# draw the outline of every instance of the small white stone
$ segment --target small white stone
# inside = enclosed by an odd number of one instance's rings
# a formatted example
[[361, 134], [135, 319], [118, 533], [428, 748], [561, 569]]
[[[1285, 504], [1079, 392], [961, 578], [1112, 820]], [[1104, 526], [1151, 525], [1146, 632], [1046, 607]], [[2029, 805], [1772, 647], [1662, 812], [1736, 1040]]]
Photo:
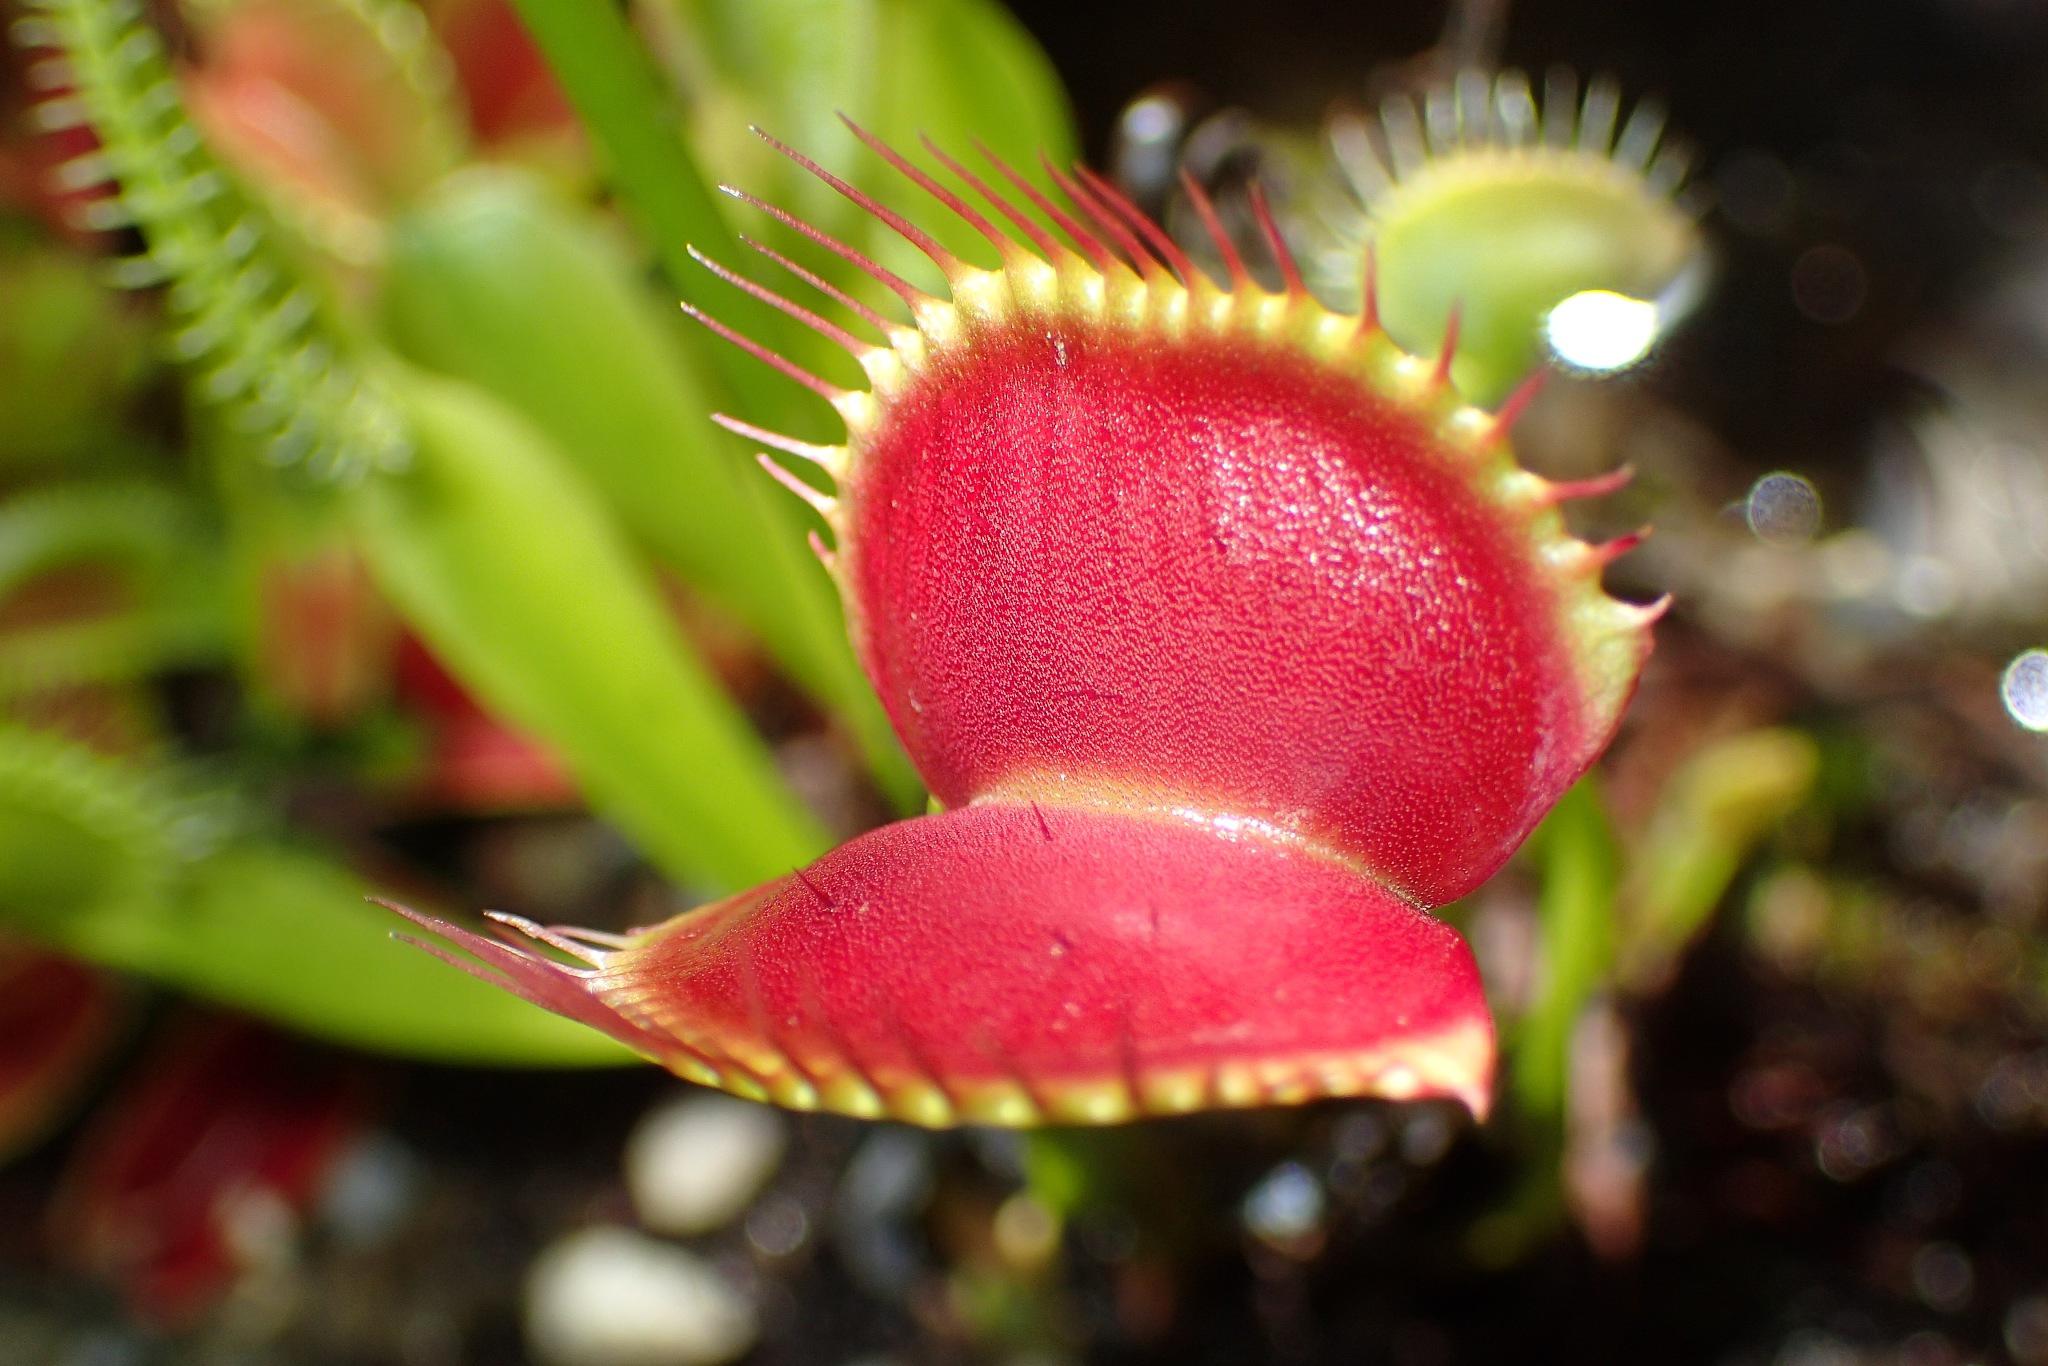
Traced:
[[553, 1366], [713, 1366], [736, 1359], [750, 1349], [759, 1334], [755, 1307], [710, 1264], [687, 1250], [622, 1227], [601, 1226], [572, 1233], [546, 1249], [530, 1270], [526, 1290], [526, 1332], [537, 1357]]
[[759, 1104], [714, 1094], [690, 1096], [664, 1105], [648, 1113], [633, 1130], [627, 1145], [623, 1170], [634, 1206], [647, 1229], [686, 1237], [715, 1229], [733, 1220], [748, 1206], [782, 1161], [787, 1141], [785, 1124], [778, 1112]]

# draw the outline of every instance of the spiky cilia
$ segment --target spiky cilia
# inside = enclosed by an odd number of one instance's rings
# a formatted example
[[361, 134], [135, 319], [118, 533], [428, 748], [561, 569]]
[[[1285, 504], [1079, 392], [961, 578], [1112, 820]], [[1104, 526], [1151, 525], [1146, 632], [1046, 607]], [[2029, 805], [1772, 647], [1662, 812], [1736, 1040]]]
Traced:
[[34, 832], [33, 844], [11, 839], [0, 862], [0, 903], [34, 918], [55, 908], [82, 921], [89, 913], [165, 904], [188, 868], [213, 850], [233, 827], [234, 814], [222, 800], [178, 771], [121, 763], [59, 734], [9, 722], [0, 725], [0, 818], [9, 832]]
[[[1538, 361], [1550, 311], [1582, 291], [1619, 296], [1651, 319], [1643, 346], [1669, 330], [1690, 309], [1704, 277], [1704, 254], [1696, 221], [1682, 194], [1690, 153], [1665, 136], [1663, 111], [1654, 101], [1638, 101], [1623, 120], [1621, 95], [1612, 80], [1594, 79], [1581, 95], [1572, 72], [1552, 70], [1540, 100], [1522, 73], [1466, 71], [1415, 96], [1388, 97], [1376, 117], [1341, 116], [1330, 123], [1327, 140], [1342, 188], [1308, 215], [1310, 282], [1334, 299], [1358, 299], [1365, 288], [1360, 262], [1375, 262], [1381, 277], [1375, 303], [1388, 330], [1411, 344], [1436, 336], [1454, 313], [1460, 317], [1461, 343], [1453, 374], [1462, 391], [1481, 403], [1494, 402]], [[1584, 365], [1560, 349], [1559, 360]]]
[[1565, 534], [1557, 504], [1615, 484], [1554, 485], [1516, 467], [1504, 439], [1516, 405], [1488, 414], [1459, 402], [1447, 361], [1406, 355], [1376, 325], [1316, 304], [1260, 204], [1284, 290], [1264, 291], [1218, 229], [1227, 280], [1210, 281], [1164, 232], [1091, 172], [1047, 169], [1065, 203], [991, 157], [1014, 196], [932, 146], [930, 151], [1008, 226], [859, 128], [872, 149], [983, 236], [1000, 258], [993, 270], [966, 263], [909, 220], [784, 147], [783, 151], [924, 251], [949, 280], [940, 300], [780, 210], [759, 206], [898, 294], [913, 320], [902, 325], [769, 252], [881, 336], [874, 342], [715, 263], [712, 268], [853, 353], [871, 385], [843, 390], [707, 318], [707, 324], [832, 402], [849, 432], [845, 444], [820, 447], [728, 419], [728, 425], [833, 476], [830, 497], [765, 462], [825, 516], [835, 544], [817, 543], [841, 586], [860, 656], [909, 752], [947, 811], [872, 832], [777, 882], [625, 937], [499, 922], [577, 964], [424, 921], [471, 956], [450, 960], [609, 1033], [686, 1076], [783, 1103], [934, 1124], [1084, 1122], [1335, 1095], [1456, 1096], [1483, 1110], [1493, 1065], [1493, 1030], [1469, 950], [1424, 908], [1458, 897], [1492, 873], [1609, 739], [1648, 647], [1649, 609], [1606, 597], [1599, 568], [1632, 541], [1589, 547]]
[[106, 186], [110, 193], [83, 206], [88, 227], [139, 229], [148, 249], [119, 263], [114, 279], [131, 287], [165, 285], [173, 319], [172, 351], [197, 372], [200, 395], [230, 411], [276, 465], [299, 468], [324, 481], [350, 479], [371, 468], [400, 466], [410, 452], [401, 421], [374, 378], [353, 363], [314, 283], [277, 238], [274, 227], [218, 167], [185, 110], [162, 45], [136, 0], [27, 0], [29, 13], [12, 28], [17, 42], [38, 57], [34, 71], [41, 86], [62, 91], [37, 106], [38, 122], [51, 129], [88, 125], [100, 145], [57, 172], [65, 189]]

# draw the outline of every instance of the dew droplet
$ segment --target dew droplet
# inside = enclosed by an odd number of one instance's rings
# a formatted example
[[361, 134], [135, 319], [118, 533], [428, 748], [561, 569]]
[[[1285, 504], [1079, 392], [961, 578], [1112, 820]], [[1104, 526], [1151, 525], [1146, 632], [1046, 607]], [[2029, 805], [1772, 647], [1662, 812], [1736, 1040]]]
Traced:
[[2048, 732], [2048, 649], [2035, 648], [2021, 653], [2009, 665], [2003, 675], [2001, 691], [2006, 710], [2019, 725], [2037, 732]]
[[1822, 509], [1820, 496], [1811, 482], [1798, 474], [1781, 471], [1764, 475], [1753, 484], [1746, 501], [1745, 518], [1752, 533], [1765, 542], [1776, 545], [1797, 545], [1810, 540], [1819, 529]]

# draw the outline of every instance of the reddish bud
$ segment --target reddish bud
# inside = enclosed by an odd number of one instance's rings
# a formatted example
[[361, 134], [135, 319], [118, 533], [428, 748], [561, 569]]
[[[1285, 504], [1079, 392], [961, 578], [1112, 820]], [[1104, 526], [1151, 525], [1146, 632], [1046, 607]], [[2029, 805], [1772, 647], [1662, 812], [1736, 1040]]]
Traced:
[[161, 1323], [187, 1322], [233, 1284], [249, 1251], [244, 1238], [251, 1216], [302, 1211], [356, 1127], [365, 1089], [359, 1070], [338, 1058], [239, 1021], [211, 1018], [190, 1022], [169, 1034], [146, 1058], [140, 1075], [93, 1116], [64, 1180], [54, 1228], [60, 1248], [74, 1263], [119, 1282], [137, 1311]]
[[0, 1159], [11, 1155], [35, 1141], [57, 1120], [91, 1075], [114, 1040], [124, 1012], [121, 985], [107, 974], [13, 941], [0, 941]]

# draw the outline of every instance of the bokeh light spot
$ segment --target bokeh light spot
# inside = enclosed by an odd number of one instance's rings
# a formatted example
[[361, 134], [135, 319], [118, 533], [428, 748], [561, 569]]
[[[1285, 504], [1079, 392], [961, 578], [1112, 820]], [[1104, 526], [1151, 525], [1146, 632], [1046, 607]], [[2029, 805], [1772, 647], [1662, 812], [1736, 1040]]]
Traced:
[[1745, 518], [1750, 529], [1759, 539], [1777, 546], [1807, 543], [1817, 532], [1821, 524], [1822, 505], [1819, 493], [1808, 479], [1795, 473], [1779, 471], [1762, 476], [1754, 483], [1746, 499]]
[[2048, 650], [2036, 648], [2023, 652], [2012, 661], [2002, 677], [2002, 697], [2007, 711], [2018, 724], [2036, 732], [2048, 732]]
[[1833, 244], [1823, 244], [1808, 249], [1794, 263], [1791, 274], [1791, 288], [1795, 304], [1803, 315], [1815, 322], [1832, 326], [1848, 323], [1863, 309], [1869, 290], [1868, 275], [1860, 258], [1844, 247]]
[[1587, 290], [1568, 297], [1551, 309], [1546, 322], [1546, 340], [1559, 362], [1575, 370], [1599, 374], [1618, 372], [1640, 361], [1653, 346], [1659, 330], [1659, 309], [1653, 302], [1606, 290]]

